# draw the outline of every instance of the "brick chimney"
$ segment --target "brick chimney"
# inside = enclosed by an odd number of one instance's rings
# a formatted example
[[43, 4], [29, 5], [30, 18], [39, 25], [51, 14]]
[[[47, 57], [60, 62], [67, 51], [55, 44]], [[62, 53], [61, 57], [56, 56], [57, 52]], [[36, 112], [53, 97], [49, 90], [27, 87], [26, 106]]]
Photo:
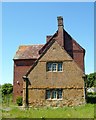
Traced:
[[60, 45], [60, 46], [64, 47], [64, 29], [63, 22], [63, 18], [64, 17], [61, 16], [57, 17], [58, 25], [58, 37], [57, 41]]

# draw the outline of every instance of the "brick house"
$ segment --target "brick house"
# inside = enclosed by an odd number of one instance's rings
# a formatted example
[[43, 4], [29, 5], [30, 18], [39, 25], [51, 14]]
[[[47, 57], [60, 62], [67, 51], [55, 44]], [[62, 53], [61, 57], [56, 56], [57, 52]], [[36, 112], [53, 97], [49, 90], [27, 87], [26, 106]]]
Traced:
[[64, 105], [70, 106], [77, 105], [85, 103], [85, 94], [84, 77], [83, 79], [84, 73], [84, 60], [85, 50], [67, 33], [64, 28], [63, 22], [63, 18], [60, 16], [61, 17], [57, 17], [58, 25], [58, 29], [54, 35], [47, 36], [46, 39], [46, 44], [42, 45], [24, 45], [20, 46], [15, 55], [13, 61], [14, 59], [14, 73], [13, 94], [13, 98], [15, 102], [18, 96], [22, 96], [23, 98], [23, 105], [36, 106], [66, 106]]

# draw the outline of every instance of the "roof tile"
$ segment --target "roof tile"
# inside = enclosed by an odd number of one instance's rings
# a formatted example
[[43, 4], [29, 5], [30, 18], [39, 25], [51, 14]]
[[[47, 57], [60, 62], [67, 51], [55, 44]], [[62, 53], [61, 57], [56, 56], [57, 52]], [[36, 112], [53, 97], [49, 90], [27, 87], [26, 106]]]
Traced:
[[23, 46], [19, 46], [19, 48], [16, 53], [14, 57], [14, 61], [16, 59], [38, 59], [39, 57], [40, 56], [38, 51], [44, 46], [42, 45], [21, 45]]

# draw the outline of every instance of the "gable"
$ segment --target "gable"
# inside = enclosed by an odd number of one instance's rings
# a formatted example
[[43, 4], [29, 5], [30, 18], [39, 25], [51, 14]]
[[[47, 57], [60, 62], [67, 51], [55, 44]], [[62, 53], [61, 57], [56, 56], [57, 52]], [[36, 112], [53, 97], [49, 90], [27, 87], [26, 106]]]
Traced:
[[38, 65], [38, 62], [42, 62], [55, 61], [55, 62], [58, 61], [73, 61], [75, 66], [78, 68], [76, 69], [79, 69], [82, 73], [82, 69], [81, 71], [80, 67], [78, 67], [77, 63], [76, 63], [66, 51], [66, 50], [63, 49], [57, 42], [58, 41], [53, 40], [51, 44], [50, 42], [50, 44], [44, 52], [43, 50], [43, 53], [41, 55], [36, 61], [30, 69], [31, 70], [27, 71], [26, 75], [27, 77], [34, 68], [35, 67]]
[[[83, 88], [84, 86], [84, 80], [82, 79], [83, 73], [83, 72], [74, 61], [64, 49], [62, 49], [60, 45], [55, 41], [55, 42], [51, 44], [49, 48], [45, 51], [38, 60], [34, 65], [30, 70], [29, 74], [27, 76], [30, 82], [30, 86], [28, 87], [33, 88], [74, 88], [72, 87], [77, 88]], [[48, 72], [46, 69], [46, 63], [49, 61], [62, 61], [63, 63], [63, 71], [61, 72]]]
[[61, 49], [61, 46], [56, 42], [58, 41], [55, 41], [46, 52], [41, 58], [39, 61], [61, 61], [72, 60], [72, 59], [62, 47]]
[[73, 50], [80, 51], [84, 51], [84, 47], [83, 49], [72, 37], [68, 34], [69, 33], [64, 30], [65, 40], [64, 38], [65, 42], [65, 48], [68, 52], [68, 50], [72, 50], [73, 52]]

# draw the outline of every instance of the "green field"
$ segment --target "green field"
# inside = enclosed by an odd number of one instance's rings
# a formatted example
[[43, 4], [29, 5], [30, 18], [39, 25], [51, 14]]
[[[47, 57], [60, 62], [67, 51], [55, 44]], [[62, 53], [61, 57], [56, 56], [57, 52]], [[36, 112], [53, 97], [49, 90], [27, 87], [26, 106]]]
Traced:
[[87, 104], [83, 105], [75, 107], [71, 107], [55, 108], [33, 108], [25, 109], [25, 110], [19, 107], [13, 106], [5, 108], [3, 108], [2, 113], [2, 118], [94, 118], [94, 104]]
[[[96, 112], [95, 114], [96, 110], [95, 112], [96, 108], [96, 95], [89, 95], [89, 97], [87, 99], [87, 104], [79, 106], [71, 107], [55, 108], [50, 107], [48, 108], [33, 108], [25, 109], [21, 107], [17, 106], [17, 104], [13, 104], [12, 101], [12, 95], [10, 96], [8, 96], [4, 98], [3, 103], [3, 104], [0, 105], [0, 109], [0, 113], [2, 113], [2, 118], [94, 118], [94, 114], [96, 119]], [[1, 100], [0, 103], [2, 103]], [[95, 107], [95, 111], [94, 109]], [[2, 108], [1, 106], [2, 105]]]

